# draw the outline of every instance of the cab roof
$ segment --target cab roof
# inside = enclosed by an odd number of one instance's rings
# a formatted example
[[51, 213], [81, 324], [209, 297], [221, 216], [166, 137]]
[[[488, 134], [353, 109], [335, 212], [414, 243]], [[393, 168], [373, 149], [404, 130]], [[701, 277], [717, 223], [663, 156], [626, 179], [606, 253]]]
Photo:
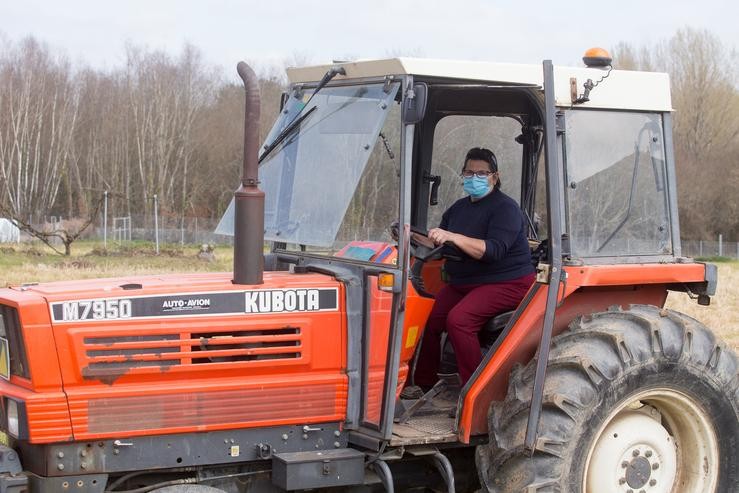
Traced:
[[[514, 64], [417, 58], [389, 58], [391, 59], [362, 60], [286, 69], [290, 83], [306, 83], [319, 81], [331, 67], [340, 66], [346, 70], [346, 75], [339, 75], [333, 80], [381, 77], [388, 75], [412, 75], [418, 80], [441, 81], [449, 83], [460, 82], [488, 83], [506, 85], [529, 85], [541, 87], [543, 83], [543, 70], [541, 64]], [[668, 112], [672, 111], [669, 76], [665, 73], [613, 70], [590, 94], [590, 101], [577, 107], [607, 109]], [[598, 68], [554, 66], [556, 105], [563, 107], [571, 107], [571, 79], [575, 77], [578, 96], [583, 92], [583, 85], [589, 78], [595, 83], [607, 74], [607, 70]]]

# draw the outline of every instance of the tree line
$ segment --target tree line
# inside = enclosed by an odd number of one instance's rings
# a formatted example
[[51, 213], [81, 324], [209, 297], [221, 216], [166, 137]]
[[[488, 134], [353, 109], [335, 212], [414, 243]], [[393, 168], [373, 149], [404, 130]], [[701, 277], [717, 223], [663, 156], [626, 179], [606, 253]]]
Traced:
[[725, 47], [718, 38], [708, 31], [683, 28], [668, 40], [647, 46], [636, 47], [627, 43], [619, 43], [613, 51], [615, 69], [659, 71], [670, 73], [672, 103], [675, 110], [673, 121], [675, 159], [677, 168], [679, 208], [682, 237], [688, 239], [704, 239], [714, 237], [721, 233], [727, 238], [739, 239], [739, 103], [738, 69], [739, 55], [736, 50]]
[[[242, 155], [243, 115], [243, 88], [207, 62], [197, 47], [186, 45], [175, 55], [128, 44], [121, 65], [107, 70], [76, 66], [32, 36], [20, 41], [0, 43], [0, 205], [5, 214], [28, 218], [35, 214], [50, 214], [73, 218], [87, 218], [97, 209], [103, 191], [109, 191], [109, 209], [120, 215], [149, 214], [156, 194], [162, 214], [174, 216], [219, 217], [227, 205], [239, 180]], [[736, 84], [737, 53], [727, 48], [711, 32], [683, 29], [667, 41], [639, 48], [623, 42], [613, 48], [614, 68], [665, 71], [671, 74], [674, 114], [674, 140], [678, 173], [682, 235], [686, 238], [704, 238], [720, 232], [726, 237], [739, 238], [739, 166], [739, 93]], [[262, 138], [266, 135], [279, 108], [280, 95], [285, 88], [284, 78], [275, 68], [261, 67], [262, 113], [260, 125]]]
[[[239, 179], [243, 125], [243, 89], [238, 84], [226, 82], [222, 74], [205, 62], [199, 50], [187, 44], [177, 56], [127, 45], [123, 66], [107, 71], [87, 67], [76, 68], [64, 57], [56, 54], [32, 36], [16, 43], [6, 43], [0, 49], [0, 154], [0, 203], [7, 212], [27, 218], [35, 214], [52, 214], [70, 218], [87, 216], [97, 205], [104, 191], [109, 191], [109, 208], [121, 215], [148, 214], [153, 205], [152, 198], [156, 194], [163, 214], [211, 217], [221, 214], [228, 202]], [[266, 75], [260, 79], [264, 106], [261, 128], [268, 128], [276, 113], [284, 83], [277, 75]]]

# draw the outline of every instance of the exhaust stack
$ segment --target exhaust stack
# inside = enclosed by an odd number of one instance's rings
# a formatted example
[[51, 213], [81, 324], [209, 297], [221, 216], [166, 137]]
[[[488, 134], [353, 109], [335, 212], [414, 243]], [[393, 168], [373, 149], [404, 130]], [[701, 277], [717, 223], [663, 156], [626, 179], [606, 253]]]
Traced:
[[242, 61], [237, 64], [237, 71], [244, 84], [246, 101], [245, 109], [243, 166], [241, 186], [235, 192], [234, 253], [234, 284], [262, 284], [264, 265], [264, 192], [258, 188], [258, 161], [259, 139], [260, 95], [257, 77], [251, 67]]

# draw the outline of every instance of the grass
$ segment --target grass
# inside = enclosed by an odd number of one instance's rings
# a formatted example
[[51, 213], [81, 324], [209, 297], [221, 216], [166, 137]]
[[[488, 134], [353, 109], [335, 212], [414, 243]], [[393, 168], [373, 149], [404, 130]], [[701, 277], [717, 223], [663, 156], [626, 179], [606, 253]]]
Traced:
[[[122, 246], [112, 246], [105, 252], [100, 242], [78, 242], [73, 245], [74, 256], [62, 257], [39, 245], [0, 245], [0, 287], [25, 283], [77, 279], [185, 272], [223, 272], [232, 270], [233, 255], [232, 248], [228, 246], [217, 247], [215, 251], [216, 260], [212, 263], [197, 259], [199, 247], [192, 245], [161, 245], [160, 255], [155, 255], [154, 244], [147, 242], [135, 242]], [[671, 292], [668, 297], [667, 307], [692, 316], [712, 329], [736, 350], [739, 350], [739, 295], [736, 288], [739, 284], [739, 262], [721, 258], [703, 260], [715, 262], [718, 268], [719, 282], [717, 292], [708, 307], [700, 306], [685, 293]]]
[[709, 260], [716, 264], [718, 269], [718, 284], [716, 296], [711, 297], [711, 306], [700, 306], [685, 293], [671, 292], [668, 297], [666, 307], [684, 313], [702, 322], [716, 333], [737, 351], [739, 351], [739, 294], [736, 289], [739, 284], [739, 261], [721, 261]]
[[200, 246], [160, 244], [160, 254], [156, 255], [154, 245], [148, 242], [133, 242], [124, 246], [109, 245], [107, 252], [100, 242], [76, 242], [73, 246], [73, 256], [65, 257], [54, 254], [50, 249], [37, 245], [23, 245], [0, 246], [0, 287], [26, 283], [76, 279], [81, 279], [184, 272], [220, 272], [232, 270], [233, 256], [231, 246], [216, 247], [214, 262], [201, 261], [197, 256]]

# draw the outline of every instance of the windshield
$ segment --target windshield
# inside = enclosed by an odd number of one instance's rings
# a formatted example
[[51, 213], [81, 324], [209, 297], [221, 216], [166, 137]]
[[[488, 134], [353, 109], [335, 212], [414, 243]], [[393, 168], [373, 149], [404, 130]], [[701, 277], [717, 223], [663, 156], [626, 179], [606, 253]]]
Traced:
[[[272, 144], [277, 136], [284, 137], [265, 157], [259, 168], [260, 187], [265, 193], [265, 240], [325, 248], [335, 247], [339, 230], [348, 240], [359, 236], [359, 232], [347, 231], [347, 223], [355, 223], [363, 227], [384, 228], [396, 217], [398, 194], [382, 189], [387, 181], [396, 182], [397, 152], [391, 148], [399, 146], [399, 106], [395, 99], [400, 84], [396, 83], [381, 83], [323, 88], [310, 100], [311, 90], [296, 88], [292, 91], [278, 119], [265, 140], [265, 146]], [[373, 194], [374, 210], [357, 210], [355, 194], [368, 194], [363, 185], [369, 174], [376, 176], [385, 175]], [[233, 201], [215, 232], [222, 234], [233, 234]], [[377, 211], [377, 204], [390, 218], [366, 217]], [[371, 240], [381, 232], [364, 230], [362, 239]], [[303, 120], [285, 135], [279, 135], [297, 118]], [[396, 112], [395, 117], [388, 122], [388, 114]], [[345, 219], [351, 202], [350, 217]], [[378, 139], [381, 132], [386, 138]], [[371, 155], [373, 164], [368, 165]]]
[[641, 255], [664, 255], [672, 252], [667, 203], [664, 150], [661, 116], [656, 114], [603, 111], [573, 110], [566, 115], [566, 145], [570, 236], [573, 255], [583, 257]]

